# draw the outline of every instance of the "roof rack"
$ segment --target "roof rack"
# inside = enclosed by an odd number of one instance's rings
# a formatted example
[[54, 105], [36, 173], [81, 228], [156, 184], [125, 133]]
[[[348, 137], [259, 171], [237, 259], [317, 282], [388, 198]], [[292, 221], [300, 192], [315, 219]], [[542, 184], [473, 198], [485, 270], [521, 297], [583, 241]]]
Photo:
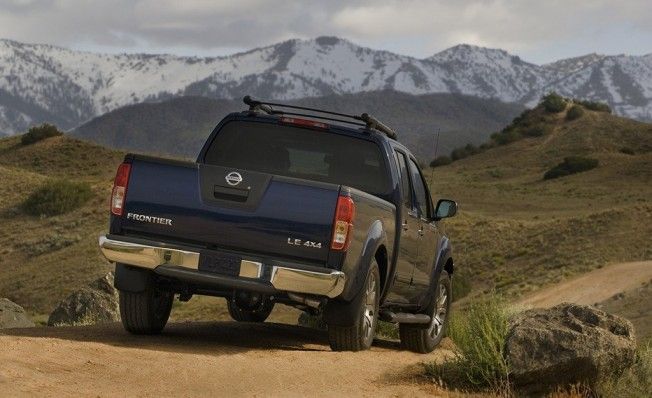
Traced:
[[[396, 139], [397, 135], [395, 131], [367, 113], [360, 115], [352, 115], [341, 113], [300, 106], [260, 101], [252, 98], [248, 95], [243, 98], [243, 102], [248, 105], [250, 111], [261, 112], [273, 115], [280, 115], [303, 116], [325, 120], [357, 125], [376, 130], [385, 134], [392, 139]], [[291, 112], [275, 109], [272, 107], [278, 107], [318, 113], [323, 115], [315, 115], [296, 112]], [[351, 120], [343, 120], [342, 118], [353, 119]]]

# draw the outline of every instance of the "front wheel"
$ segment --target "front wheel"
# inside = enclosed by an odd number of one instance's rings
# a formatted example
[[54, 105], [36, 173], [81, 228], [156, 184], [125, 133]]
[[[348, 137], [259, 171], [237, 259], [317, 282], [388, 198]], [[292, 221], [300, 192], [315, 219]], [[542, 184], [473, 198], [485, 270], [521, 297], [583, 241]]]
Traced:
[[334, 325], [328, 325], [328, 333], [330, 346], [333, 351], [357, 351], [369, 349], [374, 339], [377, 324], [380, 295], [380, 276], [378, 266], [374, 259], [369, 269], [362, 294], [361, 300], [354, 300], [350, 305], [357, 305], [357, 312], [355, 325], [347, 327]]
[[123, 291], [119, 291], [119, 302], [122, 324], [127, 331], [134, 334], [155, 334], [160, 333], [165, 326], [169, 318], [174, 297], [172, 292], [160, 290], [155, 284], [151, 283], [144, 291], [138, 293]]
[[428, 327], [424, 329], [423, 325], [405, 324], [400, 324], [399, 329], [400, 339], [402, 347], [411, 351], [422, 353], [428, 353], [433, 351], [440, 343], [446, 331], [448, 325], [452, 296], [451, 279], [449, 275], [446, 271], [442, 271], [436, 286], [436, 290], [431, 303], [428, 308], [428, 312], [432, 319]]

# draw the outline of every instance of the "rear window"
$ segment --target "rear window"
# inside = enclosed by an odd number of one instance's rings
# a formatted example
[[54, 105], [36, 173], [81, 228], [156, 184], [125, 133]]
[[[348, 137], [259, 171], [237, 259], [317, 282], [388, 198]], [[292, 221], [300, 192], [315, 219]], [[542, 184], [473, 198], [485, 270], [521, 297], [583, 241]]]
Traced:
[[206, 152], [205, 161], [208, 164], [325, 182], [350, 186], [375, 195], [381, 196], [389, 191], [386, 169], [379, 148], [375, 142], [327, 132], [283, 125], [255, 122], [230, 122], [221, 129]]

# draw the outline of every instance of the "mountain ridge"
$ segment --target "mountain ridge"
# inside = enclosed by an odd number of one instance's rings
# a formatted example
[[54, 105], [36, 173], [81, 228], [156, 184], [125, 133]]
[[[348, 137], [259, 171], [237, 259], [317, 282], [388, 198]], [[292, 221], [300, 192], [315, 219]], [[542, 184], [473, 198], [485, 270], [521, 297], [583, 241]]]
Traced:
[[306, 40], [294, 39], [226, 56], [210, 57], [187, 57], [165, 54], [98, 54], [45, 44], [27, 44], [0, 38], [0, 132], [17, 133], [34, 124], [59, 118], [58, 124], [67, 130], [94, 117], [123, 106], [143, 102], [155, 102], [179, 96], [202, 96], [213, 98], [233, 99], [248, 94], [263, 98], [285, 100], [391, 89], [411, 94], [451, 93], [468, 95], [533, 106], [545, 92], [555, 90], [564, 95], [609, 103], [617, 114], [652, 121], [652, 54], [637, 56], [590, 54], [542, 65], [530, 63], [501, 49], [492, 49], [465, 44], [454, 46], [422, 59], [364, 47], [336, 37], [323, 36]]
[[[409, 146], [420, 160], [428, 161], [434, 156], [435, 134], [440, 130], [439, 153], [446, 153], [457, 146], [469, 143], [479, 144], [493, 132], [503, 126], [523, 110], [523, 106], [456, 94], [426, 94], [417, 96], [399, 92], [386, 90], [373, 92], [315, 97], [284, 101], [288, 103], [351, 114], [371, 113], [398, 131], [398, 140]], [[116, 149], [148, 152], [163, 155], [193, 159], [216, 124], [228, 113], [244, 110], [246, 106], [239, 100], [212, 99], [200, 96], [188, 97], [175, 97], [158, 103], [144, 103], [125, 106], [97, 117], [71, 131], [71, 135]]]

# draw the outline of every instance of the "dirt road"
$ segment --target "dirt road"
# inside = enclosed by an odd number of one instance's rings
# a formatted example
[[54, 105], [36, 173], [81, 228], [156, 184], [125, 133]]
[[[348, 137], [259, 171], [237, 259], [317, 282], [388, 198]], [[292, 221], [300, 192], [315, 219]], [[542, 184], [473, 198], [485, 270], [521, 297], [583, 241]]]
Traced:
[[590, 305], [601, 302], [619, 293], [639, 287], [643, 284], [652, 280], [652, 261], [643, 261], [614, 264], [586, 273], [572, 279], [542, 289], [519, 301], [520, 305], [536, 307], [550, 307], [563, 302], [570, 302]]
[[229, 322], [170, 324], [161, 336], [130, 336], [118, 325], [83, 327], [39, 328], [0, 331], [0, 396], [38, 395], [43, 396], [278, 396], [387, 396], [405, 397], [446, 394], [422, 377], [421, 362], [440, 360], [451, 353], [444, 347], [427, 356], [399, 350], [397, 342], [377, 341], [370, 351], [355, 353], [337, 353], [329, 351], [325, 333], [295, 326], [276, 324], [246, 324]]

